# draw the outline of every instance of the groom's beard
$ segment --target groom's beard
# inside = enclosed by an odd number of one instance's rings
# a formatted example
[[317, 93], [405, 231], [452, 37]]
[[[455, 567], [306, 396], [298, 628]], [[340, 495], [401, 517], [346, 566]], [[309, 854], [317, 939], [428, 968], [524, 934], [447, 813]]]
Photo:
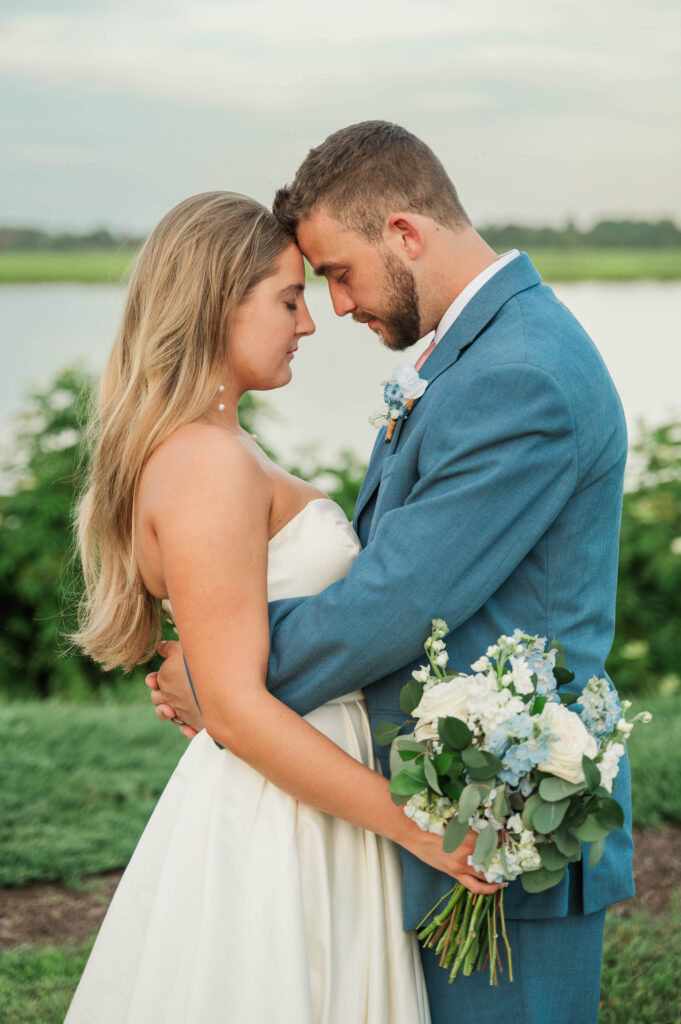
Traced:
[[[383, 256], [384, 265], [386, 269], [389, 286], [386, 292], [384, 312], [374, 314], [382, 325], [376, 331], [385, 346], [393, 351], [403, 351], [416, 343], [420, 338], [420, 311], [414, 276], [388, 248]], [[361, 321], [366, 322], [367, 317], [363, 315]]]

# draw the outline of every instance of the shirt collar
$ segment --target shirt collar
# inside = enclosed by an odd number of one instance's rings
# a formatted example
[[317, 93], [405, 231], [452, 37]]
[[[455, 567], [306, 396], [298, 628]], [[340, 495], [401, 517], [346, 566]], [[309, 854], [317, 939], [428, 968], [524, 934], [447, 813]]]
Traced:
[[501, 256], [481, 272], [463, 289], [446, 310], [435, 331], [433, 341], [435, 346], [453, 324], [462, 311], [475, 294], [500, 270], [519, 255], [519, 250], [514, 249]]

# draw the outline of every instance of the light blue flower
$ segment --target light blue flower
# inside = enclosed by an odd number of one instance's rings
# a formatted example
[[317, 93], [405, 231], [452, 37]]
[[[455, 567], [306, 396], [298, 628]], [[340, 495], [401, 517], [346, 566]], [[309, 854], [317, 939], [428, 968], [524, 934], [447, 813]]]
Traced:
[[608, 680], [592, 677], [574, 706], [588, 730], [597, 740], [612, 733], [621, 717], [622, 711], [620, 702], [618, 697]]
[[527, 743], [512, 745], [505, 753], [503, 757], [504, 768], [498, 774], [498, 778], [508, 783], [513, 786], [517, 786], [521, 777], [527, 774], [532, 768], [534, 763], [529, 751], [527, 749]]
[[518, 739], [525, 739], [531, 735], [534, 725], [532, 718], [527, 712], [522, 712], [513, 716], [506, 721], [505, 726], [509, 734]]
[[389, 382], [384, 389], [384, 399], [387, 404], [391, 406], [401, 404], [403, 401], [403, 394], [398, 384]]

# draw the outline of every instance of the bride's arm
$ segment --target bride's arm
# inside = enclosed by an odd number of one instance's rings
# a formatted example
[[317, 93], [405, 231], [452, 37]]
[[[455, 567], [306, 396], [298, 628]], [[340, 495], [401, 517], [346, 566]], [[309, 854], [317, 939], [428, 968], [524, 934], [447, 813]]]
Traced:
[[269, 644], [267, 589], [268, 487], [259, 466], [239, 444], [213, 443], [175, 455], [155, 497], [153, 523], [160, 549], [164, 576], [180, 636], [209, 734], [287, 793], [306, 804], [394, 840], [437, 869], [458, 877], [474, 891], [494, 891], [477, 879], [466, 861], [471, 850], [462, 845], [455, 855], [444, 855], [440, 838], [420, 831], [391, 800], [386, 779], [353, 758], [269, 693], [266, 684]]

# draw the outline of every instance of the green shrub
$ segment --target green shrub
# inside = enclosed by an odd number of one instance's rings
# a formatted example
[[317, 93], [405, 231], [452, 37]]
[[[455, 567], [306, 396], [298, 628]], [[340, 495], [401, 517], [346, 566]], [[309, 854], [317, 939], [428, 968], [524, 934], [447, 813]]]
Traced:
[[623, 508], [615, 642], [608, 663], [608, 669], [620, 692], [625, 694], [658, 692], [672, 694], [681, 687], [681, 507], [681, 422], [645, 431], [632, 449], [636, 488], [625, 493]]

